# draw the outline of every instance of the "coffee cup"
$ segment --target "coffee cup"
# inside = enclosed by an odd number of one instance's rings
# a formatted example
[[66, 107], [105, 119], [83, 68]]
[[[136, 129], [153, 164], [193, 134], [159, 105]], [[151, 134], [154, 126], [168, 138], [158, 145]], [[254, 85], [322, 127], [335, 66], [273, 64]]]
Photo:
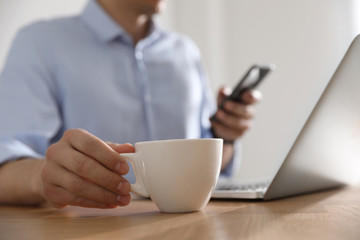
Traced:
[[131, 185], [131, 191], [136, 194], [145, 197], [150, 197], [162, 212], [171, 212], [175, 213], [200, 211], [208, 203], [219, 176], [221, 165], [223, 146], [223, 140], [212, 138], [210, 139], [182, 139], [151, 141], [135, 143], [135, 153], [126, 153], [120, 154], [125, 159], [129, 161], [133, 167], [136, 179], [135, 183]]

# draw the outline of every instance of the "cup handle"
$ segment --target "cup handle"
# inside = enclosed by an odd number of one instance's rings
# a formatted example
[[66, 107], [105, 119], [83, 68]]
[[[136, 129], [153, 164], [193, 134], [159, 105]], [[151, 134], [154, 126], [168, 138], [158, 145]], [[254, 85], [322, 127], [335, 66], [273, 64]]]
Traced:
[[137, 160], [137, 154], [135, 153], [121, 153], [120, 156], [122, 156], [124, 159], [129, 161], [133, 168], [135, 174], [136, 182], [133, 184], [131, 184], [131, 192], [143, 197], [149, 197], [149, 194], [146, 189], [143, 179], [143, 173], [144, 167], [142, 161], [141, 162], [138, 158]]

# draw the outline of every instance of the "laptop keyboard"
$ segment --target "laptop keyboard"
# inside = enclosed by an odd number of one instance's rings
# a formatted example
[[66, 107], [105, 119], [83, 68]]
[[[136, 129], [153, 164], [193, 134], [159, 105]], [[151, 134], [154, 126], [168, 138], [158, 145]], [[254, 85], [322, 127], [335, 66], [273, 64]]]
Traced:
[[239, 184], [227, 183], [224, 183], [217, 185], [216, 190], [221, 191], [232, 191], [251, 192], [265, 192], [269, 185], [269, 183], [262, 183], [244, 184]]

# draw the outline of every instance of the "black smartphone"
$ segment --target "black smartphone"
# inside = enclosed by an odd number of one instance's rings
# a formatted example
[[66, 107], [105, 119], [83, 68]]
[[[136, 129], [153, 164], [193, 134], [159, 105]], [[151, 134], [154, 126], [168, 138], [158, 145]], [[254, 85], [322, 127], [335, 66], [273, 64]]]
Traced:
[[[275, 69], [275, 65], [274, 64], [266, 65], [258, 65], [256, 64], [251, 66], [235, 87], [232, 92], [228, 97], [223, 100], [219, 107], [219, 108], [223, 109], [223, 104], [228, 100], [240, 102], [243, 102], [241, 96], [244, 91], [257, 88], [258, 86], [262, 81], [268, 74], [269, 73]], [[215, 116], [210, 117], [212, 120], [216, 120]]]

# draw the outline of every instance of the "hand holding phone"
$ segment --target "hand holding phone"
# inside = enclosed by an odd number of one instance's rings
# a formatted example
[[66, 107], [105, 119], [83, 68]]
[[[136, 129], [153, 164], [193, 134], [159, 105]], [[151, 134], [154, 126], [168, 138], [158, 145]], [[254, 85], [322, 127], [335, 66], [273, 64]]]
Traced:
[[[268, 74], [270, 72], [274, 70], [275, 69], [275, 65], [271, 64], [269, 65], [252, 65], [246, 73], [240, 80], [233, 90], [231, 94], [222, 101], [219, 106], [220, 109], [224, 109], [223, 108], [224, 103], [228, 100], [239, 102], [243, 102], [242, 98], [242, 94], [244, 91], [257, 88], [258, 86], [262, 81]], [[211, 117], [212, 118], [210, 119], [216, 121], [216, 119], [215, 115]]]

